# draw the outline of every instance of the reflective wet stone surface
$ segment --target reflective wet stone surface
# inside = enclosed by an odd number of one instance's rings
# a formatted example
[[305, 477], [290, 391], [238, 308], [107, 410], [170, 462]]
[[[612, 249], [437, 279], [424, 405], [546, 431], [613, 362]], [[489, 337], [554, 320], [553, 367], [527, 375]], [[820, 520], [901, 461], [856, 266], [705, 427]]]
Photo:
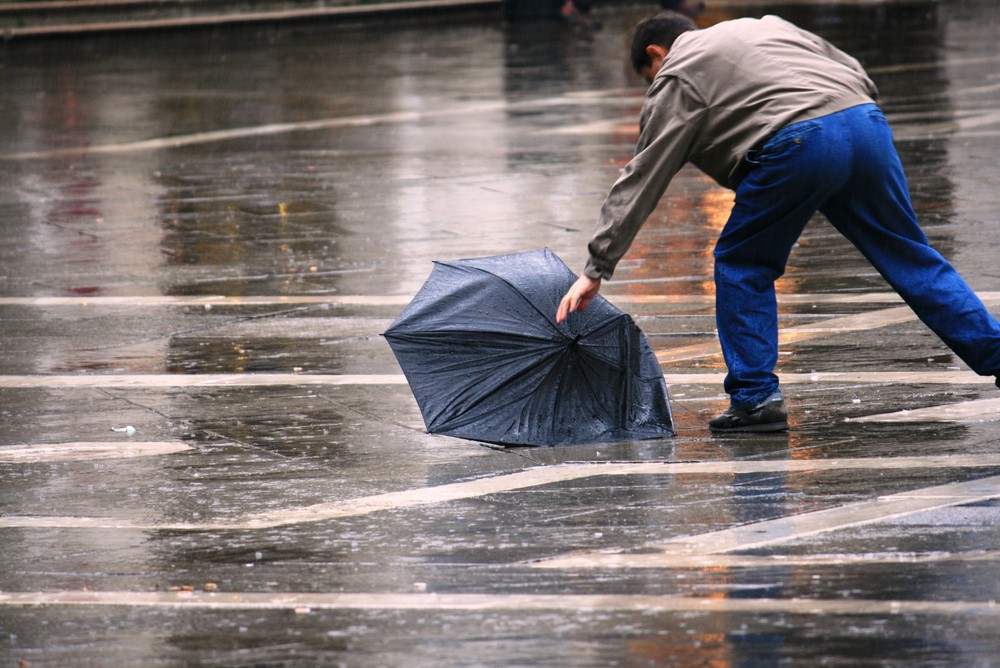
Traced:
[[[603, 28], [595, 33], [554, 22], [504, 23], [492, 12], [436, 19], [14, 41], [0, 45], [0, 614], [0, 658], [6, 665], [687, 666], [991, 666], [1000, 654], [1000, 398], [992, 378], [977, 378], [906, 309], [864, 259], [819, 216], [809, 224], [778, 287], [783, 337], [779, 367], [793, 423], [789, 434], [712, 437], [706, 421], [726, 406], [714, 320], [711, 250], [733, 198], [691, 167], [680, 173], [605, 292], [645, 330], [666, 374], [678, 435], [671, 439], [540, 448], [504, 448], [428, 434], [390, 350], [381, 335], [428, 276], [433, 261], [551, 248], [578, 271], [598, 208], [635, 144], [643, 87], [625, 63], [630, 28], [650, 6], [598, 5]], [[992, 0], [710, 4], [702, 23], [776, 12], [857, 55], [878, 84], [925, 231], [995, 312], [1000, 312], [998, 253], [1000, 10]]]

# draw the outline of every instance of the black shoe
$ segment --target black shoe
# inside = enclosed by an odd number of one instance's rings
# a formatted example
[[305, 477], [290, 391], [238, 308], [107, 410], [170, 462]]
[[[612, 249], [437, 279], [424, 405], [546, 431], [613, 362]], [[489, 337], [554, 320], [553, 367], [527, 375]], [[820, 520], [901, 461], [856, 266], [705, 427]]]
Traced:
[[769, 397], [764, 401], [750, 409], [737, 409], [730, 407], [723, 414], [709, 421], [710, 430], [716, 433], [767, 432], [783, 431], [788, 429], [787, 416], [787, 410], [781, 393], [777, 392]]

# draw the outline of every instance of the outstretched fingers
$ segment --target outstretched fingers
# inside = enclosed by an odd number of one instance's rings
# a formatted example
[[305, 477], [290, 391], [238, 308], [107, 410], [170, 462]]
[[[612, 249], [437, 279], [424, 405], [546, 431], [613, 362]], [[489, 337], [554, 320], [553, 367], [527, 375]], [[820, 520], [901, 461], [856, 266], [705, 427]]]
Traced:
[[601, 280], [582, 275], [577, 280], [569, 289], [560, 302], [556, 315], [556, 322], [560, 324], [565, 321], [570, 313], [585, 310], [601, 288]]

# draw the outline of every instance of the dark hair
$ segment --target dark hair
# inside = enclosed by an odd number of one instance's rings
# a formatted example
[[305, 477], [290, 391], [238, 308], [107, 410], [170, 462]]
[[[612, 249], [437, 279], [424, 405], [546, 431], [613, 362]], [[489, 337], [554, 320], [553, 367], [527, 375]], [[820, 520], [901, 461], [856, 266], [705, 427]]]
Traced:
[[645, 49], [651, 45], [655, 45], [670, 49], [678, 36], [688, 31], [697, 30], [697, 26], [689, 16], [672, 11], [663, 11], [640, 21], [635, 28], [631, 49], [631, 60], [634, 70], [638, 72], [651, 64], [651, 60]]

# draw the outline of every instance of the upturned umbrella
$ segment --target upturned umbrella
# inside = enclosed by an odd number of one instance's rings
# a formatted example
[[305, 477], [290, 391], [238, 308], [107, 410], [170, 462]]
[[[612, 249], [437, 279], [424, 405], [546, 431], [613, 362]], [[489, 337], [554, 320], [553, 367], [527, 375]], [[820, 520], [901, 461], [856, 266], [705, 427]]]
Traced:
[[414, 394], [428, 432], [508, 445], [548, 445], [666, 437], [674, 435], [667, 388], [660, 367], [647, 340], [631, 318], [600, 296], [559, 326], [554, 319], [559, 300], [577, 277], [551, 250], [545, 249], [524, 253], [435, 263], [431, 275], [399, 317], [384, 333]]

